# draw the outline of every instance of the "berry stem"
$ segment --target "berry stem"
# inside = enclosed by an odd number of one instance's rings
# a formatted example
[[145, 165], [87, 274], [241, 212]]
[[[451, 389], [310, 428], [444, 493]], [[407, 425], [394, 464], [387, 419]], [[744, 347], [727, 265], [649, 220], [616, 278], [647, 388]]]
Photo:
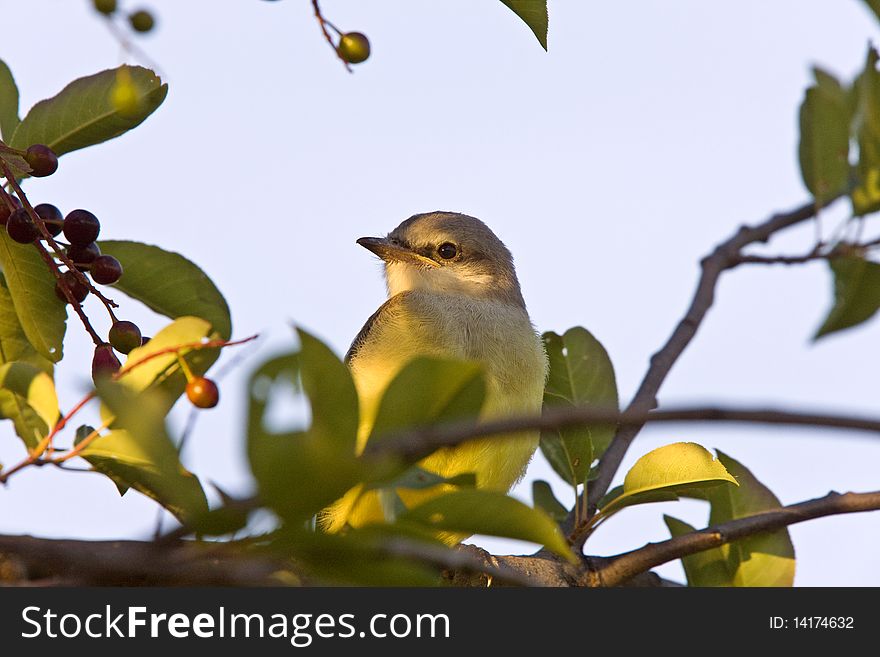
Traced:
[[331, 47], [338, 58], [349, 73], [354, 73], [348, 62], [342, 57], [337, 48], [337, 46], [334, 42], [332, 37], [326, 28], [329, 26], [339, 34], [342, 34], [334, 25], [325, 19], [319, 6], [318, 0], [312, 0], [315, 15], [320, 25], [323, 34], [327, 42]]
[[193, 380], [194, 376], [191, 369], [179, 350], [176, 353], [177, 360], [185, 376], [188, 383]]
[[[36, 225], [42, 236], [65, 266], [73, 272], [76, 279], [98, 298], [105, 307], [113, 322], [118, 321], [112, 309], [119, 306], [116, 303], [102, 294], [83, 273], [79, 271], [63, 251], [46, 228], [42, 219], [35, 211], [7, 165], [4, 161], [0, 160], [0, 165], [5, 176], [32, 220]], [[51, 256], [45, 246], [38, 241], [34, 243], [40, 252], [51, 259]], [[52, 266], [57, 279], [60, 275], [60, 272], [53, 260]], [[74, 306], [82, 318], [83, 316], [79, 303], [74, 301]], [[62, 282], [61, 287], [65, 287]], [[94, 332], [90, 331], [94, 337]]]

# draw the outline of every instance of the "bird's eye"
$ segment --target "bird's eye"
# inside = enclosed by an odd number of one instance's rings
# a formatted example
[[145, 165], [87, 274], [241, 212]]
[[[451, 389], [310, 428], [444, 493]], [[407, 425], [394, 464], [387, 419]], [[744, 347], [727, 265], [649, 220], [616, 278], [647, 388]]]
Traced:
[[449, 242], [445, 242], [438, 247], [438, 253], [441, 258], [448, 260], [454, 258], [458, 254], [458, 250], [455, 244]]

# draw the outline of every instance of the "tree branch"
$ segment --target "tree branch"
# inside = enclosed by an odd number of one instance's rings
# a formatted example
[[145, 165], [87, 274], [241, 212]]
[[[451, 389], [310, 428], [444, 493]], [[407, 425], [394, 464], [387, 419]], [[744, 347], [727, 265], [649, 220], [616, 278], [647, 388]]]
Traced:
[[755, 534], [772, 531], [800, 522], [826, 516], [880, 510], [880, 491], [876, 492], [842, 494], [831, 492], [827, 496], [719, 524], [699, 531], [686, 534], [659, 543], [649, 544], [637, 550], [610, 558], [606, 564], [589, 573], [589, 585], [606, 587], [617, 586], [636, 575], [664, 563], [698, 552], [716, 547]]
[[[777, 214], [755, 227], [742, 226], [734, 235], [717, 246], [712, 253], [701, 261], [702, 272], [690, 306], [663, 347], [651, 357], [650, 366], [638, 390], [625, 412], [646, 413], [657, 406], [656, 394], [675, 363], [690, 343], [714, 301], [716, 285], [721, 274], [726, 270], [736, 266], [742, 249], [751, 244], [766, 241], [777, 232], [800, 223], [815, 216], [820, 208], [815, 202], [810, 202], [790, 212]], [[597, 477], [589, 487], [589, 515], [595, 511], [596, 504], [607, 491], [630, 445], [643, 425], [631, 424], [620, 428], [600, 460], [597, 471]], [[828, 201], [828, 205], [838, 199], [841, 195]]]
[[880, 418], [873, 418], [779, 410], [770, 408], [742, 409], [719, 407], [688, 407], [644, 412], [628, 410], [621, 413], [615, 409], [588, 406], [574, 407], [547, 407], [540, 416], [515, 416], [477, 424], [472, 421], [433, 426], [386, 435], [368, 443], [363, 453], [367, 457], [395, 454], [409, 461], [416, 461], [443, 447], [450, 447], [475, 438], [537, 430], [548, 430], [593, 424], [617, 424], [623, 429], [629, 427], [640, 427], [648, 423], [704, 422], [724, 422], [800, 426], [819, 428], [832, 428], [880, 433]]

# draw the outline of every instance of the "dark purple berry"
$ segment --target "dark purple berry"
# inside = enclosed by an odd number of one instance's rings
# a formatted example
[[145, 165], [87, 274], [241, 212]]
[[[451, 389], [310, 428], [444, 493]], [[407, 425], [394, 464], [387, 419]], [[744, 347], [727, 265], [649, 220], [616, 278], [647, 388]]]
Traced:
[[145, 346], [151, 339], [151, 337], [147, 336], [143, 336], [141, 340], [141, 346]]
[[116, 321], [110, 329], [108, 338], [111, 345], [120, 353], [127, 354], [137, 347], [141, 346], [142, 338], [140, 330], [138, 326], [132, 322], [128, 321]]
[[45, 177], [53, 174], [58, 169], [58, 160], [56, 154], [48, 146], [41, 144], [36, 144], [29, 147], [25, 154], [25, 159], [31, 168], [31, 175], [37, 177]]
[[67, 239], [72, 245], [83, 246], [87, 245], [96, 240], [100, 231], [100, 224], [96, 216], [87, 210], [77, 209], [70, 212], [64, 220], [63, 229], [64, 234]]
[[210, 379], [203, 377], [195, 377], [187, 383], [186, 392], [188, 398], [192, 404], [199, 408], [212, 408], [216, 406], [219, 400], [219, 391], [217, 385]]
[[72, 245], [67, 248], [66, 253], [69, 259], [74, 262], [78, 269], [83, 270], [88, 269], [88, 265], [94, 261], [101, 253], [98, 244], [93, 242], [84, 246], [76, 246]]
[[109, 376], [117, 372], [121, 367], [121, 363], [114, 353], [111, 344], [104, 343], [96, 347], [93, 358], [92, 365], [92, 376], [93, 380], [103, 377]]
[[4, 200], [0, 199], [0, 225], [5, 226], [7, 223], [9, 217], [14, 210], [22, 207], [21, 203], [16, 196], [8, 195], [14, 205], [14, 209], [10, 209]]
[[62, 214], [56, 206], [48, 203], [41, 203], [34, 207], [36, 214], [41, 217], [49, 233], [54, 237], [61, 233], [63, 226], [64, 219]]
[[94, 259], [90, 266], [90, 272], [94, 281], [100, 284], [112, 284], [117, 282], [122, 275], [123, 271], [121, 264], [115, 257], [108, 255], [100, 255]]
[[39, 230], [28, 213], [24, 208], [17, 208], [9, 217], [6, 225], [6, 229], [11, 239], [19, 243], [25, 244], [33, 242], [39, 237]]
[[60, 280], [56, 281], [55, 288], [56, 296], [66, 303], [68, 300], [61, 287], [62, 283], [66, 284], [72, 295], [76, 301], [81, 303], [86, 297], [89, 291], [87, 287], [81, 282], [73, 271], [66, 271], [61, 274]]

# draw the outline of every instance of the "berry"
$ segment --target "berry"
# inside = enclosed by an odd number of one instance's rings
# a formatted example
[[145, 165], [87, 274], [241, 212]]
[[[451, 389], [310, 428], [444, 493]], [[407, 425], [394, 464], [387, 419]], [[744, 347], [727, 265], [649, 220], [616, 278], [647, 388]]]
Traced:
[[211, 380], [205, 377], [195, 377], [187, 383], [186, 392], [188, 398], [197, 408], [212, 408], [216, 406], [219, 400], [219, 391], [217, 385]]
[[124, 354], [128, 354], [135, 348], [141, 346], [142, 338], [140, 330], [138, 326], [132, 322], [128, 321], [118, 321], [114, 323], [109, 332], [109, 343], [118, 351]]
[[11, 239], [19, 243], [25, 244], [33, 242], [39, 237], [39, 230], [28, 213], [24, 208], [17, 208], [9, 217], [6, 224], [6, 229]]
[[90, 266], [90, 272], [94, 281], [100, 284], [112, 284], [117, 282], [122, 275], [123, 271], [121, 264], [115, 257], [108, 255], [100, 255], [94, 259]]
[[58, 235], [62, 231], [64, 218], [59, 209], [54, 205], [46, 203], [41, 203], [34, 207], [35, 212], [43, 221], [48, 232], [54, 237]]
[[58, 169], [58, 160], [56, 154], [48, 146], [41, 144], [36, 144], [29, 147], [25, 154], [25, 159], [32, 170], [31, 175], [37, 177], [45, 177], [53, 174]]
[[118, 371], [121, 367], [121, 363], [113, 352], [113, 348], [110, 344], [104, 343], [96, 347], [93, 357], [92, 366], [92, 376], [93, 380], [111, 375]]
[[66, 253], [69, 259], [73, 261], [81, 271], [88, 268], [84, 266], [93, 262], [101, 253], [99, 246], [94, 242], [83, 246], [76, 246], [72, 245], [66, 249]]
[[145, 346], [151, 339], [151, 337], [145, 336], [144, 335], [141, 339], [141, 346]]
[[[15, 209], [10, 210], [6, 202], [0, 199], [0, 225], [5, 226], [9, 217]], [[20, 208], [23, 206], [16, 196], [8, 195], [16, 209]]]
[[61, 274], [60, 280], [56, 281], [55, 288], [55, 295], [67, 304], [68, 300], [61, 286], [62, 282], [66, 284], [72, 295], [77, 302], [82, 303], [87, 296], [89, 292], [88, 288], [81, 282], [73, 271], [66, 271]]
[[341, 36], [337, 50], [341, 58], [351, 64], [356, 64], [365, 61], [370, 56], [370, 42], [364, 34], [357, 32], [349, 32]]
[[99, 234], [100, 230], [100, 224], [96, 216], [87, 210], [77, 209], [70, 212], [64, 220], [63, 229], [64, 234], [67, 239], [72, 245], [81, 246], [85, 246], [95, 241]]
[[132, 27], [136, 32], [145, 33], [151, 31], [155, 24], [155, 20], [152, 14], [145, 10], [139, 10], [129, 15], [129, 20]]
[[116, 11], [117, 7], [117, 0], [93, 0], [93, 4], [95, 9], [100, 13], [107, 15], [111, 15]]

